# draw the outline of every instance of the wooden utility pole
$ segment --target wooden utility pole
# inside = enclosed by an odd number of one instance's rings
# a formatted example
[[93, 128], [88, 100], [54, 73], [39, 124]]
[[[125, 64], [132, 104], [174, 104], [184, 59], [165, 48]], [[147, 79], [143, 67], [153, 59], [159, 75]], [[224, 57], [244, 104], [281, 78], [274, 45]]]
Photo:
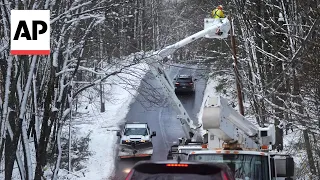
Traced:
[[[105, 112], [105, 106], [104, 91], [104, 85], [102, 83], [104, 82], [100, 81], [100, 99], [101, 105], [100, 112]], [[101, 60], [101, 68], [101, 70], [103, 66], [102, 65], [103, 64]], [[102, 76], [101, 74], [101, 78], [102, 80]]]
[[71, 128], [72, 124], [72, 120], [73, 116], [72, 112], [73, 108], [72, 109], [73, 105], [73, 97], [74, 85], [75, 83], [72, 78], [71, 82], [70, 97], [70, 99], [68, 98], [70, 105], [69, 103], [70, 109], [70, 113], [69, 130], [69, 134], [68, 151], [68, 175], [72, 170], [72, 163], [71, 165], [72, 159], [71, 151], [72, 145], [71, 145], [72, 143], [72, 126]]
[[[103, 39], [100, 37], [105, 37], [102, 35], [104, 35], [102, 30], [101, 29], [103, 28], [99, 28], [100, 33], [99, 44], [99, 56], [100, 60], [101, 70], [103, 69], [103, 54], [104, 50], [103, 43]], [[104, 84], [103, 86], [102, 81], [100, 81], [100, 101], [101, 103], [100, 112], [105, 112], [105, 100], [103, 94], [104, 96]], [[101, 74], [101, 79], [103, 78]]]
[[240, 113], [244, 116], [244, 113], [243, 98], [240, 83], [240, 79], [239, 74], [237, 68], [238, 62], [237, 64], [237, 60], [236, 53], [237, 55], [236, 49], [235, 38], [234, 34], [233, 19], [234, 18], [230, 17], [229, 18], [231, 24], [231, 28], [230, 31], [231, 39], [232, 51], [234, 59], [234, 69], [236, 81], [237, 92], [239, 108]]

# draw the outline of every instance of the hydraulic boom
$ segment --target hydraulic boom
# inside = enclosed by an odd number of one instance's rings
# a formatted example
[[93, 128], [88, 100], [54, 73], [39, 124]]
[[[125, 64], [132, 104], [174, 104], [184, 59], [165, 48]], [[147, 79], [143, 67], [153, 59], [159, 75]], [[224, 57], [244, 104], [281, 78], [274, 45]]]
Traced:
[[[212, 24], [207, 25], [205, 29], [186, 38], [172, 45], [170, 45], [160, 50], [153, 53], [153, 55], [147, 58], [146, 61], [148, 64], [151, 71], [161, 84], [169, 97], [180, 111], [180, 115], [178, 116], [187, 139], [195, 141], [199, 141], [202, 137], [200, 131], [198, 131], [201, 126], [193, 122], [185, 109], [176, 95], [175, 96], [174, 87], [172, 81], [164, 70], [162, 65], [159, 63], [166, 57], [174, 53], [178, 49], [200, 38], [207, 37], [220, 39], [228, 37], [228, 32], [230, 29], [230, 24], [229, 19], [225, 18], [214, 22], [207, 22]], [[219, 27], [221, 32], [223, 32], [222, 35], [216, 35], [215, 33]]]

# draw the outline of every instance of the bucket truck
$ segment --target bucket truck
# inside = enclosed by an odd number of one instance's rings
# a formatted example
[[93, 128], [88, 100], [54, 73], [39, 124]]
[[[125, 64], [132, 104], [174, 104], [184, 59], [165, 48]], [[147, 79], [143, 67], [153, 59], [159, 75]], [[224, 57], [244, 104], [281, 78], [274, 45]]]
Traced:
[[[188, 115], [178, 99], [173, 92], [173, 88], [170, 83], [166, 74], [158, 63], [154, 62], [156, 69], [151, 67], [153, 73], [163, 85], [172, 99], [179, 108], [182, 115], [179, 119], [186, 134], [186, 138], [180, 138], [178, 145], [173, 145], [168, 154], [169, 159], [176, 153], [188, 154], [186, 160], [212, 162], [220, 162], [228, 164], [233, 171], [236, 179], [251, 180], [271, 180], [275, 179], [280, 180], [289, 180], [294, 178], [294, 163], [293, 158], [288, 155], [277, 152], [271, 148], [275, 143], [275, 126], [271, 125], [262, 128], [255, 125], [245, 118], [230, 106], [228, 106], [227, 100], [221, 97], [206, 97], [202, 117], [202, 125], [195, 125]], [[217, 20], [209, 18], [204, 19], [204, 30], [186, 38], [183, 40], [164, 49], [159, 52], [159, 60], [164, 57], [171, 54], [177, 49], [201, 37], [208, 38], [226, 38], [230, 29], [230, 23], [228, 19]], [[215, 34], [218, 27], [222, 33], [221, 37]], [[207, 133], [201, 133], [201, 130], [205, 130]]]
[[240, 114], [236, 110], [229, 106], [227, 100], [220, 96], [214, 97], [207, 96], [206, 99], [203, 110], [202, 117], [203, 129], [207, 131], [207, 143], [199, 143], [197, 147], [195, 144], [185, 144], [180, 147], [176, 145], [176, 150], [179, 151], [188, 150], [187, 160], [196, 161], [227, 163], [233, 172], [236, 179], [269, 180], [275, 179], [280, 180], [288, 180], [294, 178], [294, 163], [293, 158], [286, 154], [275, 151], [271, 148], [275, 143], [275, 126], [272, 124], [267, 127], [259, 127], [255, 125]]
[[[149, 57], [145, 59], [149, 66], [150, 70], [162, 86], [168, 97], [178, 109], [180, 113], [178, 117], [185, 133], [185, 137], [179, 139], [179, 144], [173, 145], [168, 154], [168, 158], [172, 158], [174, 154], [182, 153], [187, 154], [187, 160], [214, 162], [220, 162], [228, 164], [233, 171], [237, 179], [249, 180], [271, 180], [275, 179], [280, 180], [284, 179], [289, 180], [294, 178], [294, 163], [293, 158], [288, 155], [273, 151], [270, 147], [275, 144], [275, 129], [274, 125], [262, 128], [255, 125], [246, 119], [234, 109], [228, 106], [227, 101], [221, 97], [206, 97], [205, 104], [203, 108], [202, 124], [195, 124], [186, 111], [175, 93], [173, 84], [160, 62], [166, 57], [172, 54], [178, 49], [200, 38], [205, 38], [222, 39], [227, 38], [231, 25], [229, 19], [223, 18], [217, 20], [210, 18], [204, 18], [204, 30], [194, 34], [172, 45], [168, 46], [161, 50], [155, 52]], [[218, 35], [216, 33], [218, 28], [222, 34]]]

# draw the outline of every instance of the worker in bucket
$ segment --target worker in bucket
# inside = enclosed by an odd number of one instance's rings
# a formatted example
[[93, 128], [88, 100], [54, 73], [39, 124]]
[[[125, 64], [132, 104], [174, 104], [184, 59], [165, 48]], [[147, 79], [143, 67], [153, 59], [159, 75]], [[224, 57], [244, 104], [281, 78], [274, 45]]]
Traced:
[[226, 18], [225, 17], [223, 10], [223, 6], [222, 5], [218, 5], [220, 6], [216, 6], [218, 7], [212, 11], [212, 18], [218, 19], [222, 18]]
[[[220, 21], [222, 24], [221, 18], [225, 18], [225, 16], [223, 11], [223, 7], [224, 6], [221, 5], [217, 6], [217, 8], [213, 10], [211, 14], [212, 15], [212, 19], [213, 18]], [[218, 35], [222, 35], [224, 33], [220, 31], [220, 29], [219, 27], [216, 31], [217, 36]]]

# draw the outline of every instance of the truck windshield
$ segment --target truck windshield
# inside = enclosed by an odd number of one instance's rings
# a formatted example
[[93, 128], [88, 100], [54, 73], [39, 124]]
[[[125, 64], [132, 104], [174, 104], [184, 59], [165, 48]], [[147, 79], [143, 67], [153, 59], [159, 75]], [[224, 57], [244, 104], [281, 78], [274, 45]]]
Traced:
[[223, 163], [228, 164], [234, 174], [234, 175], [237, 180], [268, 180], [269, 178], [268, 167], [268, 160], [267, 156], [248, 155], [240, 154], [190, 154], [188, 158], [188, 160], [198, 161], [205, 162], [212, 162]]
[[144, 136], [148, 135], [147, 129], [145, 128], [126, 128], [124, 134], [125, 136], [136, 135], [140, 135]]

